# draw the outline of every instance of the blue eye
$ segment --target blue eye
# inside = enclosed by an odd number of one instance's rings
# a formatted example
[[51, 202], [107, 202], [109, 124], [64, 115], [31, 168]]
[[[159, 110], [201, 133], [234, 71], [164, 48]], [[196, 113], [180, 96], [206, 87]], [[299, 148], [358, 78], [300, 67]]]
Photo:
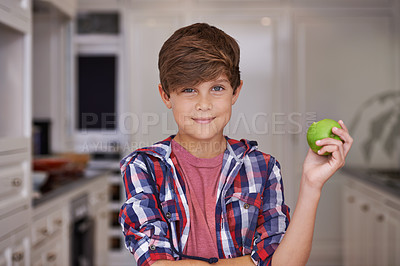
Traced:
[[211, 89], [214, 91], [221, 91], [225, 89], [221, 86], [215, 86]]
[[191, 93], [195, 91], [194, 89], [190, 88], [186, 88], [181, 91], [184, 93]]

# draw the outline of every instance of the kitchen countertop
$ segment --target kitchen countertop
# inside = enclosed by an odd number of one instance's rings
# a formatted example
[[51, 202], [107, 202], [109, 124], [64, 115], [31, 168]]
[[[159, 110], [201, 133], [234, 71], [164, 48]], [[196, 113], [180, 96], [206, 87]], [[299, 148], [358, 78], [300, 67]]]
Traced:
[[32, 205], [34, 208], [42, 204], [58, 197], [83, 186], [103, 176], [110, 174], [114, 170], [108, 169], [88, 169], [84, 171], [82, 176], [78, 178], [74, 178], [74, 179], [61, 185], [56, 188], [42, 194], [38, 197], [32, 199]]
[[360, 167], [347, 167], [347, 166], [342, 169], [343, 172], [348, 174], [352, 177], [378, 188], [396, 197], [400, 197], [400, 170], [375, 169], [371, 169]]

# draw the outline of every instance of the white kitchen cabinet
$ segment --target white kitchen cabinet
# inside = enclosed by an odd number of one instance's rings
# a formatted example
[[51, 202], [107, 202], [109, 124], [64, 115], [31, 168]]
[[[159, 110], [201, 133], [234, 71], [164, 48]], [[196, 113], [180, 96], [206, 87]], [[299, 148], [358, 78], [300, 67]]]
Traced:
[[26, 228], [19, 228], [14, 231], [1, 241], [0, 242], [0, 266], [30, 266], [30, 255], [29, 234], [29, 230]]
[[345, 266], [358, 266], [356, 265], [371, 266], [380, 265], [385, 266], [400, 265], [400, 256], [398, 251], [400, 247], [400, 198], [389, 194], [382, 190], [366, 183], [353, 179], [348, 180], [344, 189], [344, 208], [343, 223], [344, 227], [343, 234], [344, 242], [343, 249]]
[[0, 112], [0, 229], [0, 265], [30, 265], [29, 245], [30, 209], [31, 211], [30, 197], [31, 183], [30, 179], [31, 169], [31, 158], [30, 154], [31, 138], [31, 0], [0, 0]]
[[95, 246], [94, 251], [94, 264], [98, 266], [108, 266], [108, 216], [108, 192], [109, 188], [108, 186], [108, 182], [102, 182], [104, 183], [99, 183], [95, 186], [93, 186], [93, 190], [89, 197], [91, 214], [95, 220], [94, 239]]
[[28, 32], [30, 27], [31, 11], [30, 13], [31, 7], [31, 0], [0, 0], [0, 23], [6, 24], [8, 26], [19, 31]]
[[68, 222], [69, 204], [60, 205], [51, 203], [40, 206], [34, 213], [31, 229], [32, 265], [40, 266], [61, 265], [68, 265], [68, 229]]
[[[59, 265], [71, 265], [72, 242], [71, 244], [73, 226], [76, 221], [72, 216], [72, 209], [76, 211], [74, 215], [79, 212], [87, 212], [94, 221], [94, 237], [93, 241], [94, 261], [93, 265], [99, 266], [103, 265], [107, 265], [107, 251], [108, 221], [107, 217], [108, 207], [107, 203], [108, 197], [108, 191], [107, 174], [102, 175], [100, 172], [96, 177], [87, 177], [70, 184], [70, 189], [60, 188], [61, 192], [58, 195], [42, 201], [34, 205], [32, 213], [32, 222], [30, 235], [32, 251], [31, 257], [32, 265], [38, 266]], [[88, 205], [83, 209], [75, 209], [73, 206], [76, 201], [86, 197]]]
[[95, 235], [94, 239], [94, 243], [96, 243], [95, 248], [95, 265], [102, 266], [107, 266], [108, 264], [108, 233], [104, 233], [108, 231], [108, 208], [106, 207], [102, 207], [102, 208], [97, 209], [94, 217], [96, 222]]
[[41, 246], [40, 249], [36, 249], [33, 256], [32, 257], [32, 265], [37, 266], [50, 266], [63, 265], [67, 265], [65, 261], [63, 259], [63, 252], [61, 239], [55, 238]]
[[54, 6], [54, 7], [65, 15], [69, 17], [74, 17], [76, 13], [77, 5], [78, 0], [36, 0], [38, 3], [42, 2]]

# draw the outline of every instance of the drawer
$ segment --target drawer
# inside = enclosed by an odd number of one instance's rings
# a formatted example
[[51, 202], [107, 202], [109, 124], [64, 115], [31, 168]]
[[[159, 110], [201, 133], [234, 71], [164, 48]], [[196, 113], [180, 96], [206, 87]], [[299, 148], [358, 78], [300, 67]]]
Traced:
[[[27, 229], [30, 217], [29, 204], [30, 204], [28, 200], [23, 202], [19, 202], [10, 206], [0, 208], [1, 217], [0, 218], [1, 227], [0, 234], [0, 239], [6, 237], [18, 228], [25, 227]], [[27, 234], [29, 234], [29, 230], [28, 232]]]
[[57, 233], [62, 231], [63, 225], [67, 224], [66, 223], [65, 219], [64, 219], [62, 210], [60, 209], [61, 210], [57, 210], [50, 215], [49, 214], [48, 223], [48, 227], [51, 235], [52, 234]]
[[48, 221], [48, 217], [46, 216], [45, 216], [32, 223], [31, 232], [32, 246], [34, 246], [46, 239], [51, 234], [51, 230], [49, 227]]
[[61, 244], [61, 239], [55, 239], [51, 241], [47, 242], [46, 242], [40, 245], [36, 248], [32, 250], [32, 264], [30, 265], [39, 266], [67, 265], [67, 264], [65, 260], [66, 257], [64, 257], [62, 252], [63, 252]]
[[40, 243], [47, 241], [54, 235], [61, 235], [64, 227], [68, 224], [67, 218], [62, 214], [64, 214], [63, 209], [54, 209], [54, 208], [35, 215], [35, 217], [31, 227], [31, 232], [32, 246], [36, 246]]
[[50, 266], [53, 265], [61, 265], [60, 260], [61, 262], [61, 256], [60, 243], [51, 243], [51, 245], [49, 245], [47, 251], [42, 254], [43, 261], [46, 263], [44, 265]]
[[0, 242], [0, 264], [1, 266], [5, 265], [10, 266], [10, 265], [15, 266], [23, 266], [30, 265], [29, 238], [27, 237], [28, 233], [28, 229], [24, 228], [20, 228], [14, 231], [11, 235]]
[[92, 192], [90, 195], [90, 205], [92, 206], [96, 206], [100, 205], [102, 206], [107, 204], [108, 202], [108, 186], [107, 186], [96, 187], [98, 188], [102, 188], [97, 191]]
[[14, 245], [11, 249], [11, 257], [12, 265], [15, 266], [21, 266], [26, 265], [30, 258], [27, 256], [29, 256], [27, 242], [26, 244], [27, 239], [24, 239], [24, 240]]
[[6, 166], [20, 162], [29, 159], [30, 155], [29, 156], [30, 148], [29, 150], [30, 145], [30, 138], [0, 138], [0, 167]]
[[28, 161], [24, 161], [19, 163], [1, 167], [0, 170], [0, 199], [1, 205], [7, 205], [12, 204], [13, 201], [21, 201], [21, 198], [28, 198], [28, 184], [30, 184], [28, 181], [28, 176], [30, 171]]

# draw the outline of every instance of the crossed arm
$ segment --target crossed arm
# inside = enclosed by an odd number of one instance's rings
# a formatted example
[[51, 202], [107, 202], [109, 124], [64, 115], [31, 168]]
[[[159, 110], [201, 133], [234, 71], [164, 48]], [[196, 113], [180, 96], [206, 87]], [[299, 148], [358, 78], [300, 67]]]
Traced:
[[[343, 140], [341, 141], [330, 138], [321, 140], [316, 144], [322, 147], [319, 153], [331, 152], [330, 156], [321, 156], [316, 154], [309, 149], [303, 165], [303, 170], [298, 198], [295, 210], [290, 223], [282, 240], [272, 257], [272, 266], [289, 265], [306, 265], [311, 251], [312, 241], [315, 223], [316, 214], [322, 188], [328, 179], [339, 169], [344, 166], [345, 159], [351, 147], [353, 140], [349, 134], [348, 130], [343, 121], [338, 121], [343, 129], [334, 128], [333, 133], [339, 136]], [[244, 266], [248, 265], [253, 266], [254, 264], [249, 255], [230, 259], [221, 259], [214, 265], [219, 266], [228, 265], [233, 266], [237, 265]], [[174, 261], [160, 260], [152, 264], [156, 266], [180, 265], [201, 266], [209, 265], [205, 262], [192, 260]]]

